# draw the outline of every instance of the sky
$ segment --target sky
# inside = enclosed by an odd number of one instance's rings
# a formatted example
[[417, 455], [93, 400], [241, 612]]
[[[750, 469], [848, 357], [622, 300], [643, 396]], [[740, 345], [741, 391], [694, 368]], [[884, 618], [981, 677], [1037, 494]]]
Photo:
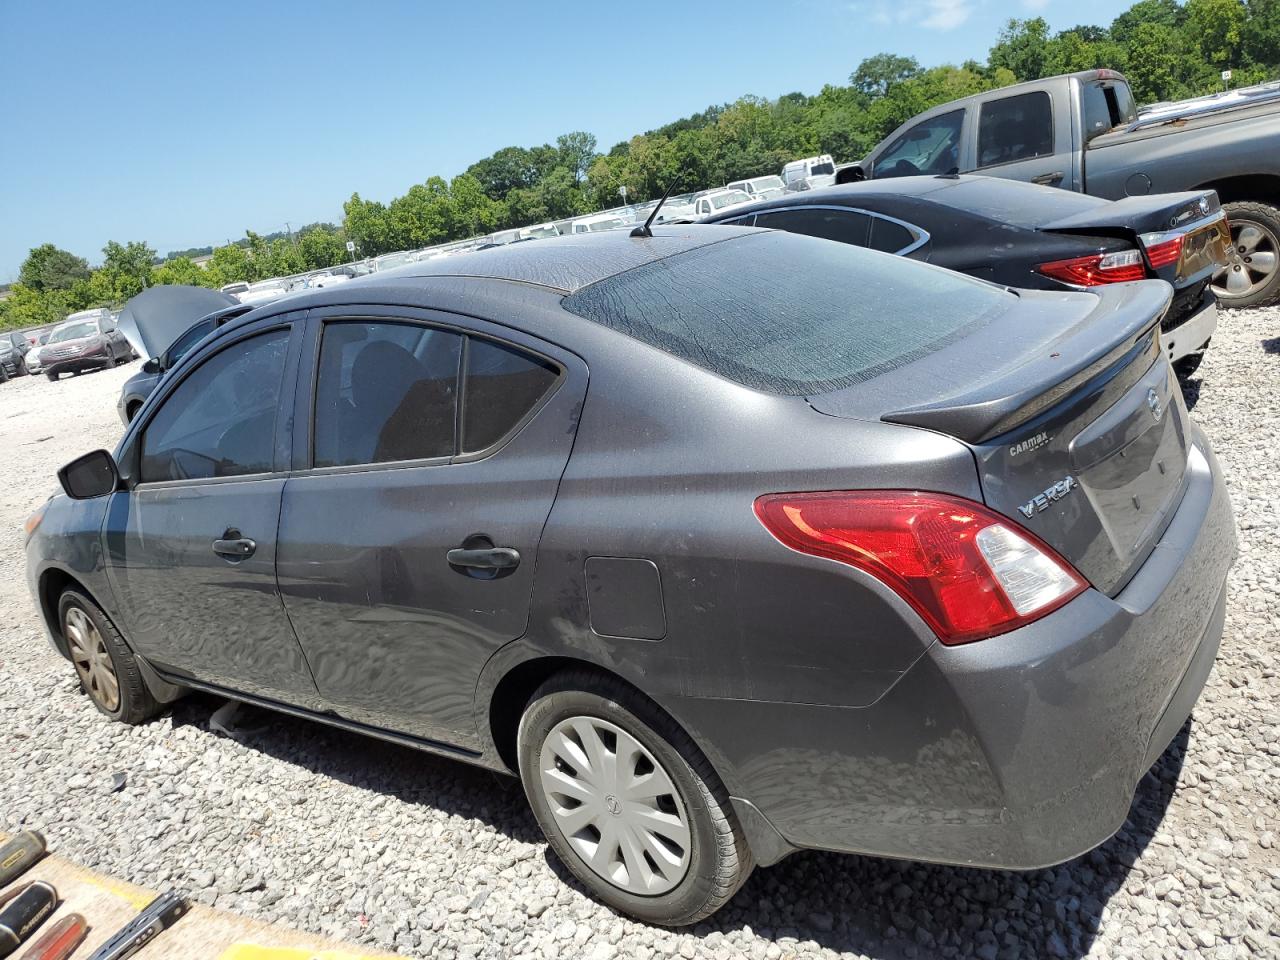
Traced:
[[385, 202], [434, 174], [450, 178], [502, 146], [542, 144], [572, 129], [593, 132], [602, 151], [629, 136], [746, 94], [773, 97], [793, 91], [815, 93], [826, 83], [843, 84], [862, 59], [882, 51], [914, 56], [925, 66], [985, 57], [1002, 23], [1011, 16], [1044, 16], [1056, 30], [1082, 23], [1107, 24], [1124, 6], [1092, 0], [780, 0], [597, 2], [338, 2], [84, 3], [0, 0], [0, 282], [13, 281], [30, 248], [49, 241], [97, 264], [106, 241], [144, 240], [161, 254], [321, 220], [340, 222], [342, 204], [353, 192]]

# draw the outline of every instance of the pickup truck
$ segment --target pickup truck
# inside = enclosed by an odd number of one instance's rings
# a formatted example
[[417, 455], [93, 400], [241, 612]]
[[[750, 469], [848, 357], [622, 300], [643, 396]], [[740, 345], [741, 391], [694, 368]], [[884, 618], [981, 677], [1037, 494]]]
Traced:
[[1232, 243], [1226, 268], [1213, 279], [1211, 287], [1224, 307], [1243, 307], [1275, 303], [1280, 295], [1280, 82], [1138, 111], [1126, 79], [1114, 70], [1092, 70], [1019, 84], [952, 101], [911, 118], [875, 147], [865, 159], [837, 171], [837, 183], [925, 174], [974, 173], [1056, 186], [1112, 200], [1149, 194], [1214, 189], [1230, 222]]

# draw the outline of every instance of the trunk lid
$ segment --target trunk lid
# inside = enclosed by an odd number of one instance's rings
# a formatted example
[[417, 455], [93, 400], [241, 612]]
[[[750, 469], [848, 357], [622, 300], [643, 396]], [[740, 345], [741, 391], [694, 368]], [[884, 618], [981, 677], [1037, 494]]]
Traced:
[[1019, 290], [1019, 304], [970, 336], [927, 357], [854, 388], [809, 398], [812, 407], [828, 415], [870, 417], [932, 430], [958, 438], [973, 451], [987, 504], [1054, 548], [1098, 589], [1114, 596], [1153, 550], [1183, 494], [1187, 451], [1186, 411], [1173, 372], [1159, 349], [1158, 325], [1170, 301], [1170, 287], [1156, 280], [1102, 288], [1096, 293], [1044, 293]]

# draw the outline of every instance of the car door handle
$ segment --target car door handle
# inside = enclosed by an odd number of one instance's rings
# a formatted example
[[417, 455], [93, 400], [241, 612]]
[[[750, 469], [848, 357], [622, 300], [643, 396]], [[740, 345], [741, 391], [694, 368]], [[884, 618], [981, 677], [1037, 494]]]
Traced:
[[213, 541], [212, 548], [214, 553], [227, 558], [240, 559], [252, 556], [256, 550], [257, 544], [253, 539], [240, 537], [235, 539], [220, 539]]
[[473, 549], [457, 548], [449, 550], [446, 556], [449, 563], [454, 566], [477, 569], [498, 570], [507, 570], [515, 568], [520, 563], [520, 554], [516, 549], [504, 547], [490, 547], [492, 548]]
[[1041, 185], [1055, 186], [1062, 182], [1066, 174], [1061, 171], [1057, 171], [1039, 175], [1032, 178], [1030, 182]]

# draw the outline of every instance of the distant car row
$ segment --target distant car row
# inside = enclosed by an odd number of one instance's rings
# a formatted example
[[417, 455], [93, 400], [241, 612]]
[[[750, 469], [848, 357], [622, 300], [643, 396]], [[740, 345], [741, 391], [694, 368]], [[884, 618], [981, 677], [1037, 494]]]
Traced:
[[8, 332], [0, 336], [0, 382], [26, 374], [44, 373], [49, 380], [56, 380], [63, 374], [114, 366], [134, 358], [133, 348], [118, 329], [114, 315], [105, 307], [70, 314], [62, 324], [30, 331]]

